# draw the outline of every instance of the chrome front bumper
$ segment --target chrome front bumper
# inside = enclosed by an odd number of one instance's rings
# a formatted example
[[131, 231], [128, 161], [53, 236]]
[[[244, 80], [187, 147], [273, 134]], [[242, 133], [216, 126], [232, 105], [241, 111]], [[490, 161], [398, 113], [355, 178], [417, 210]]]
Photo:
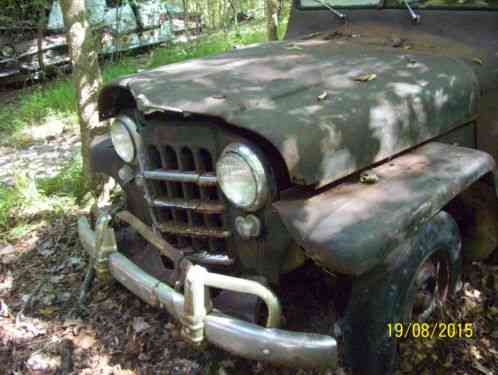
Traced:
[[[113, 230], [109, 225], [111, 217], [103, 214], [97, 221], [95, 231], [92, 230], [86, 218], [80, 218], [78, 225], [80, 239], [84, 248], [88, 253], [97, 272], [102, 277], [108, 275], [116, 279], [128, 289], [144, 301], [154, 306], [164, 308], [182, 324], [182, 336], [192, 343], [197, 344], [205, 340], [233, 354], [253, 360], [264, 361], [277, 365], [306, 368], [335, 368], [337, 363], [337, 343], [333, 337], [317, 334], [288, 331], [277, 328], [280, 322], [281, 311], [279, 301], [272, 291], [261, 284], [251, 280], [233, 277], [209, 272], [201, 266], [191, 266], [186, 273], [184, 295], [180, 294], [173, 288], [148, 274], [118, 251]], [[224, 314], [210, 307], [209, 294], [205, 292], [207, 287], [212, 287], [256, 295], [264, 301], [268, 309], [269, 315], [266, 328]]]

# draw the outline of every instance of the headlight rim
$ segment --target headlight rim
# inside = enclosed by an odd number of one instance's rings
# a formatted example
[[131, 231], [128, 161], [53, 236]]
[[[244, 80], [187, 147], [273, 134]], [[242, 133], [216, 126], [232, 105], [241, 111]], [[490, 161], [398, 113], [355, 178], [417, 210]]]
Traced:
[[221, 155], [216, 164], [217, 165], [216, 170], [218, 171], [218, 165], [221, 163], [225, 156], [231, 153], [241, 158], [248, 165], [256, 185], [256, 190], [255, 199], [247, 206], [240, 205], [232, 201], [225, 192], [222, 187], [220, 175], [219, 177], [218, 175], [220, 188], [230, 202], [239, 208], [249, 212], [254, 212], [262, 208], [267, 201], [269, 194], [269, 183], [266, 169], [257, 152], [250, 146], [241, 142], [234, 142], [226, 146], [222, 152]]
[[[126, 115], [120, 115], [114, 119], [110, 127], [111, 140], [114, 148], [121, 160], [128, 164], [134, 164], [137, 160], [139, 143], [138, 142], [138, 135], [136, 125], [134, 121], [130, 117]], [[118, 122], [122, 123], [121, 124], [127, 132], [130, 138], [131, 142], [133, 146], [133, 157], [129, 160], [125, 160], [119, 153], [115, 145], [114, 141], [112, 137], [112, 127]]]

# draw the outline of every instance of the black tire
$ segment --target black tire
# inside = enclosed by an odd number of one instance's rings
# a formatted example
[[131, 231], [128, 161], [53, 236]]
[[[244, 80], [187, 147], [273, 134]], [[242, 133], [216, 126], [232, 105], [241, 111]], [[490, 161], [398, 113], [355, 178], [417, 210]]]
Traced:
[[397, 339], [389, 336], [388, 323], [408, 322], [412, 319], [411, 315], [415, 300], [416, 284], [422, 266], [426, 267], [427, 261], [437, 261], [438, 266], [437, 289], [435, 286], [435, 297], [442, 303], [449, 294], [453, 293], [460, 277], [461, 263], [461, 241], [457, 224], [449, 214], [441, 211], [419, 230], [416, 234], [390, 253], [383, 264], [367, 274], [360, 277], [353, 282], [351, 301], [346, 312], [345, 327], [345, 347], [346, 361], [352, 366], [354, 375], [386, 375], [394, 372], [397, 360]]

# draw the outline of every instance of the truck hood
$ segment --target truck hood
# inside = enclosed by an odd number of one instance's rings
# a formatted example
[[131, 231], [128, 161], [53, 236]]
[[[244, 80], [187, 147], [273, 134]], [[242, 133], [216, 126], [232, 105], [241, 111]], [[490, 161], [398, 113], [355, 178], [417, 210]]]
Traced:
[[173, 111], [213, 116], [221, 119], [229, 125], [246, 129], [263, 137], [278, 150], [286, 164], [292, 181], [298, 184], [320, 187], [435, 137], [473, 120], [477, 112], [479, 85], [474, 72], [464, 61], [448, 57], [417, 54], [401, 49], [371, 48], [360, 48], [338, 41], [307, 40], [300, 42], [275, 42], [238, 50], [218, 56], [169, 65], [118, 80], [106, 87], [100, 95], [99, 108], [102, 120], [116, 115], [122, 95], [132, 94], [140, 110], [147, 112], [160, 111]]

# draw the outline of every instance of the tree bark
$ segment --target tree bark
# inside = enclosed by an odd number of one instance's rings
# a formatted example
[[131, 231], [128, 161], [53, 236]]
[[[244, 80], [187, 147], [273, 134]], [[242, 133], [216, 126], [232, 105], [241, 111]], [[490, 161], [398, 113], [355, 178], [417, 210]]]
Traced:
[[277, 5], [275, 0], [265, 0], [265, 14], [267, 26], [267, 30], [268, 40], [272, 41], [274, 40], [278, 40], [278, 23], [277, 14], [276, 9], [277, 11]]
[[37, 25], [37, 54], [39, 66], [40, 74], [42, 79], [45, 79], [46, 70], [45, 69], [44, 59], [43, 42], [45, 25], [46, 19], [45, 14], [45, 10], [43, 6], [40, 6], [39, 15], [39, 21]]
[[91, 29], [86, 17], [85, 0], [63, 0], [61, 5], [66, 29], [66, 36], [69, 47], [73, 70], [73, 78], [76, 88], [78, 103], [78, 111], [80, 130], [83, 167], [82, 169], [83, 183], [87, 189], [94, 192], [97, 187], [97, 181], [90, 167], [90, 146], [94, 137], [104, 131], [105, 124], [99, 122], [97, 101], [99, 90], [103, 82], [99, 66], [98, 55]]

